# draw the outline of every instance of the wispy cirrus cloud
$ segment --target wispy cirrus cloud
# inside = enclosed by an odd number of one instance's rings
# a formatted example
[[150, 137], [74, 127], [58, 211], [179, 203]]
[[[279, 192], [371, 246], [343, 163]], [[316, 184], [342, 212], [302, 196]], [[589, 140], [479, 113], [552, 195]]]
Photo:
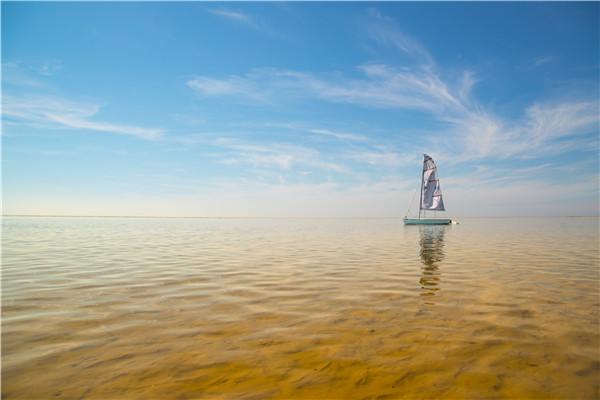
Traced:
[[212, 8], [208, 10], [208, 12], [224, 20], [247, 27], [259, 32], [275, 37], [279, 37], [279, 34], [272, 29], [267, 23], [254, 15], [235, 9], [221, 7], [219, 8]]
[[[42, 128], [53, 128], [64, 127], [81, 130], [88, 130], [134, 136], [146, 140], [157, 140], [164, 134], [164, 129], [142, 127], [133, 125], [98, 120], [97, 115], [101, 110], [100, 106], [93, 104], [72, 101], [61, 97], [52, 96], [44, 93], [48, 91], [47, 85], [38, 78], [48, 79], [62, 68], [62, 62], [57, 59], [34, 63], [10, 62], [3, 63], [2, 67], [4, 75], [3, 79], [15, 87], [22, 93], [24, 88], [29, 92], [38, 94], [19, 95], [15, 96], [11, 94], [3, 93], [2, 120], [14, 124], [25, 124]], [[32, 74], [39, 76], [32, 78]]]
[[3, 119], [7, 119], [14, 122], [51, 128], [64, 127], [82, 130], [87, 130], [128, 135], [147, 140], [158, 140], [164, 133], [163, 129], [152, 128], [102, 121], [95, 118], [100, 110], [99, 105], [82, 104], [55, 97], [43, 96], [20, 97], [4, 96], [4, 100], [2, 112]]
[[540, 57], [536, 59], [533, 63], [533, 67], [538, 67], [545, 64], [552, 62], [554, 60], [553, 57], [547, 56], [543, 57]]
[[[357, 67], [363, 74], [363, 78], [348, 78], [340, 75], [322, 76], [306, 72], [274, 70], [255, 70], [245, 75], [221, 78], [198, 77], [188, 82], [188, 86], [206, 96], [232, 96], [254, 100], [260, 99], [271, 104], [306, 97], [315, 97], [328, 102], [352, 104], [363, 107], [412, 110], [428, 114], [445, 126], [442, 138], [437, 152], [450, 154], [452, 159], [462, 161], [487, 157], [497, 158], [524, 157], [556, 153], [579, 145], [590, 146], [575, 137], [598, 130], [598, 99], [555, 100], [551, 102], [537, 102], [523, 110], [523, 117], [516, 119], [501, 118], [481, 105], [473, 95], [472, 90], [478, 81], [472, 71], [465, 71], [457, 83], [450, 83], [430, 65], [408, 68], [400, 68], [382, 64], [367, 64]], [[430, 136], [429, 141], [435, 144], [439, 139]], [[312, 133], [327, 134], [323, 130]]]
[[294, 131], [313, 134], [317, 136], [327, 137], [344, 142], [370, 142], [372, 141], [367, 135], [350, 132], [346, 130], [340, 130], [336, 128], [322, 127], [314, 127], [314, 125], [308, 123], [292, 122], [262, 122], [264, 123], [254, 124], [243, 123], [239, 125], [245, 127], [257, 128], [278, 129]]
[[47, 61], [32, 63], [27, 63], [19, 61], [7, 61], [2, 63], [2, 80], [3, 84], [8, 84], [9, 86], [24, 87], [32, 89], [39, 89], [48, 86], [48, 79], [52, 77], [56, 72], [63, 68], [61, 60], [47, 60]]
[[[504, 159], [513, 157], [532, 158], [555, 154], [579, 148], [590, 150], [597, 149], [598, 144], [597, 139], [583, 137], [599, 130], [598, 102], [594, 99], [589, 100], [536, 103], [528, 107], [520, 119], [512, 120], [503, 119], [477, 108], [457, 117], [449, 118], [451, 133], [450, 139], [441, 152], [453, 152], [460, 161], [489, 157]], [[453, 148], [461, 148], [461, 152], [457, 154]]]
[[239, 11], [235, 11], [227, 9], [220, 8], [218, 9], [210, 9], [209, 12], [220, 17], [230, 20], [254, 26], [255, 23], [253, 18], [248, 14], [243, 13]]
[[580, 101], [574, 102], [551, 104], [537, 103], [533, 105], [526, 110], [528, 125], [534, 143], [538, 143], [550, 139], [574, 135], [583, 132], [587, 129], [597, 131], [599, 110], [597, 101]]
[[316, 134], [320, 135], [334, 138], [342, 141], [357, 142], [365, 142], [369, 141], [369, 138], [365, 136], [352, 133], [344, 132], [334, 131], [327, 129], [311, 129], [310, 132]]
[[45, 83], [41, 80], [39, 76], [34, 76], [28, 68], [26, 68], [19, 62], [10, 61], [10, 62], [2, 62], [2, 83], [21, 87], [38, 88], [45, 86]]
[[464, 112], [466, 106], [461, 97], [466, 95], [473, 84], [473, 79], [463, 79], [458, 87], [452, 87], [447, 84], [430, 68], [424, 67], [413, 70], [398, 69], [391, 66], [380, 64], [367, 64], [356, 67], [363, 74], [363, 78], [346, 78], [337, 74], [329, 76], [320, 76], [311, 73], [286, 70], [264, 69], [257, 69], [243, 75], [234, 75], [222, 78], [199, 76], [187, 81], [186, 85], [203, 96], [233, 96], [237, 99], [264, 100], [273, 103], [282, 99], [296, 99], [308, 96], [331, 102], [354, 104], [372, 108], [402, 108], [436, 113], [449, 112]]
[[418, 165], [418, 157], [415, 153], [409, 154], [404, 154], [386, 149], [379, 150], [368, 150], [352, 152], [345, 156], [351, 160], [360, 162], [380, 167], [390, 167], [392, 168], [404, 165]]
[[159, 139], [163, 134], [165, 132], [161, 129], [148, 128], [129, 125], [111, 123], [107, 122], [90, 120], [86, 118], [71, 115], [47, 113], [46, 115], [48, 119], [55, 122], [71, 128], [121, 134], [129, 135], [137, 137], [141, 139], [150, 140], [154, 140]]
[[62, 61], [58, 60], [49, 60], [41, 63], [33, 67], [37, 70], [39, 74], [46, 76], [50, 76], [54, 75], [57, 71], [61, 70], [63, 66]]
[[237, 96], [255, 101], [265, 101], [268, 97], [264, 90], [256, 82], [257, 78], [256, 74], [251, 73], [246, 76], [233, 76], [223, 79], [213, 78], [202, 76], [196, 77], [187, 81], [187, 85], [197, 93], [203, 96]]
[[216, 139], [212, 144], [228, 151], [221, 158], [221, 162], [227, 164], [244, 164], [256, 167], [274, 167], [279, 169], [288, 170], [294, 167], [309, 167], [341, 173], [348, 171], [345, 166], [327, 159], [316, 149], [303, 146], [285, 143], [271, 143], [267, 144], [263, 143], [259, 144], [242, 142], [238, 139], [223, 137]]
[[435, 64], [434, 59], [426, 47], [421, 44], [418, 40], [402, 31], [393, 19], [382, 14], [376, 9], [372, 8], [367, 11], [367, 17], [365, 21], [366, 33], [373, 42], [380, 46], [391, 47], [401, 51], [413, 62], [431, 66]]

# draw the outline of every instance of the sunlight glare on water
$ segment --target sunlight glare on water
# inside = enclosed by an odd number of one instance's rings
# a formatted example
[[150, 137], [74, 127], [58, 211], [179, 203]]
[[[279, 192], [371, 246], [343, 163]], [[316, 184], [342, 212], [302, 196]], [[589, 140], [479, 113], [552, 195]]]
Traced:
[[2, 395], [3, 399], [152, 398], [550, 398], [599, 398], [600, 367], [598, 218], [466, 219], [456, 226], [405, 227], [399, 219], [165, 219], [89, 218], [5, 218], [3, 222], [2, 321]]

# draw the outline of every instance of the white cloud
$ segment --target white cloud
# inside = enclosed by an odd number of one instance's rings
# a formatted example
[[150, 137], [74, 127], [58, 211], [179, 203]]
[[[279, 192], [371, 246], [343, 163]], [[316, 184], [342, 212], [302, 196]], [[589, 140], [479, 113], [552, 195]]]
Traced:
[[458, 98], [465, 102], [469, 102], [471, 91], [473, 87], [477, 82], [475, 75], [472, 71], [465, 71], [463, 74], [461, 85], [458, 91]]
[[27, 63], [19, 61], [8, 61], [2, 63], [2, 77], [3, 83], [7, 83], [16, 86], [34, 88], [41, 88], [45, 86], [48, 78], [49, 78], [62, 68], [62, 62], [58, 60], [47, 60], [47, 61], [32, 63]]
[[259, 18], [250, 14], [235, 10], [224, 8], [218, 8], [216, 9], [210, 9], [207, 11], [218, 17], [234, 23], [240, 24], [253, 29], [259, 32], [275, 37], [280, 37], [280, 35], [276, 32], [267, 24]]
[[7, 117], [11, 120], [27, 124], [52, 128], [65, 127], [76, 129], [97, 131], [135, 136], [141, 139], [150, 140], [159, 139], [165, 132], [161, 129], [141, 127], [96, 120], [92, 118], [100, 111], [100, 106], [75, 103], [60, 98], [36, 96], [32, 97], [19, 97], [5, 96], [2, 112], [3, 117]]
[[[204, 96], [233, 96], [241, 98], [268, 100], [272, 103], [306, 96], [317, 97], [330, 102], [345, 103], [377, 108], [402, 108], [439, 113], [446, 111], [454, 113], [464, 111], [465, 106], [453, 89], [449, 88], [434, 71], [427, 67], [420, 67], [415, 70], [401, 70], [382, 64], [367, 64], [357, 68], [366, 76], [361, 79], [350, 79], [337, 75], [320, 77], [310, 73], [285, 70], [257, 69], [243, 75], [234, 75], [223, 78], [199, 76], [187, 82], [188, 86]], [[470, 80], [457, 89], [465, 91], [463, 86], [472, 84]]]
[[233, 77], [221, 80], [204, 77], [198, 77], [187, 82], [188, 86], [200, 93], [209, 96], [215, 96], [243, 94], [249, 96], [253, 96], [257, 90], [256, 85], [251, 80], [238, 77]]
[[43, 87], [45, 84], [37, 77], [33, 77], [31, 73], [26, 69], [18, 62], [2, 62], [2, 84], [8, 84], [22, 87], [39, 88]]
[[58, 60], [50, 60], [41, 63], [35, 67], [39, 74], [46, 76], [51, 76], [53, 75], [62, 68], [62, 61]]
[[208, 10], [213, 14], [230, 20], [252, 25], [254, 24], [253, 18], [249, 15], [238, 11], [234, 11], [226, 9], [212, 9]]
[[534, 143], [539, 143], [556, 138], [574, 135], [581, 133], [587, 133], [593, 130], [598, 131], [599, 112], [598, 103], [594, 101], [579, 102], [573, 102], [554, 104], [534, 104], [526, 110], [527, 120], [527, 128], [530, 132]]
[[[439, 152], [447, 153], [451, 152], [455, 154], [455, 160], [465, 160], [490, 157], [503, 159], [511, 157], [532, 158], [560, 153], [578, 148], [590, 150], [597, 149], [597, 141], [582, 137], [582, 135], [598, 132], [599, 117], [597, 100], [554, 103], [538, 103], [526, 108], [523, 118], [511, 121], [503, 120], [480, 110], [472, 110], [457, 118], [449, 119], [453, 131], [448, 146]], [[457, 153], [456, 149], [463, 149]]]
[[367, 33], [372, 40], [376, 43], [383, 46], [395, 48], [402, 51], [414, 61], [430, 65], [434, 64], [433, 58], [427, 49], [413, 37], [401, 31], [393, 19], [385, 16], [375, 9], [369, 9], [366, 27]]
[[554, 60], [552, 59], [554, 58], [547, 56], [543, 57], [541, 57], [535, 60], [533, 64], [533, 67], [537, 67], [548, 63]]
[[77, 129], [81, 129], [106, 132], [129, 135], [148, 140], [154, 140], [160, 138], [163, 132], [161, 129], [155, 129], [145, 128], [127, 125], [109, 123], [98, 121], [92, 121], [74, 116], [62, 114], [56, 114], [48, 113], [46, 115], [49, 119], [65, 126]]
[[223, 79], [204, 77], [196, 77], [186, 82], [187, 86], [191, 88], [199, 94], [205, 96], [236, 96], [246, 98], [253, 100], [263, 101], [267, 98], [263, 88], [259, 87], [253, 78], [255, 77], [255, 73], [248, 76], [233, 76]]
[[350, 159], [376, 166], [389, 167], [398, 167], [404, 165], [408, 165], [412, 164], [415, 165], [419, 164], [415, 155], [404, 155], [392, 151], [384, 150], [382, 151], [368, 151], [354, 152], [346, 156]]
[[365, 136], [351, 133], [343, 132], [332, 131], [327, 129], [311, 129], [310, 132], [321, 135], [332, 137], [342, 141], [359, 142], [366, 142], [370, 140]]
[[288, 170], [294, 167], [305, 167], [307, 166], [340, 173], [348, 171], [346, 167], [338, 163], [333, 162], [325, 158], [318, 150], [302, 146], [283, 143], [268, 143], [256, 144], [243, 142], [238, 139], [226, 138], [218, 138], [213, 143], [213, 145], [229, 150], [221, 162], [228, 164], [245, 164], [254, 167], [271, 167], [279, 169]]

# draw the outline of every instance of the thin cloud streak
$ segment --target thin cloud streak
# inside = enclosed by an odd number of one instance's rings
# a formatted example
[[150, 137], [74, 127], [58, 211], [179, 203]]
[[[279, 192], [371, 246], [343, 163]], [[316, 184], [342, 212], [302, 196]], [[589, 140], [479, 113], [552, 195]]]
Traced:
[[161, 129], [150, 128], [100, 121], [92, 119], [101, 109], [96, 105], [81, 105], [62, 99], [51, 97], [25, 97], [17, 98], [10, 96], [5, 96], [2, 112], [3, 117], [20, 123], [51, 128], [65, 127], [75, 129], [96, 131], [128, 135], [147, 140], [156, 140], [161, 138], [165, 132]]
[[249, 76], [234, 76], [224, 79], [219, 79], [207, 77], [196, 77], [186, 82], [187, 86], [194, 90], [197, 93], [203, 96], [239, 96], [253, 100], [263, 101], [266, 100], [266, 95], [257, 85], [251, 73]]
[[279, 37], [279, 35], [268, 25], [254, 16], [240, 11], [224, 8], [218, 8], [214, 9], [209, 9], [208, 12], [222, 19], [242, 25], [273, 37]]
[[253, 18], [250, 16], [241, 12], [224, 9], [212, 9], [208, 11], [213, 14], [227, 19], [252, 25], [254, 24]]
[[418, 165], [417, 157], [414, 154], [410, 155], [404, 155], [391, 151], [386, 150], [382, 151], [371, 151], [353, 152], [346, 157], [352, 160], [380, 167], [389, 167], [393, 168], [408, 165]]
[[371, 140], [365, 136], [344, 132], [339, 132], [333, 131], [326, 129], [311, 129], [310, 132], [316, 134], [335, 138], [342, 141], [359, 142], [366, 142]]
[[391, 47], [400, 50], [408, 56], [411, 61], [431, 66], [435, 64], [432, 56], [426, 48], [414, 38], [401, 31], [397, 24], [393, 19], [383, 15], [377, 10], [373, 8], [368, 10], [366, 25], [366, 31], [371, 40], [377, 44], [384, 47]]
[[548, 56], [544, 57], [541, 57], [535, 60], [533, 64], [533, 67], [538, 67], [545, 64], [549, 63], [553, 61], [553, 58]]
[[256, 167], [272, 167], [284, 170], [288, 170], [294, 167], [311, 167], [341, 173], [347, 172], [347, 168], [340, 164], [326, 160], [318, 150], [302, 146], [283, 143], [255, 144], [244, 143], [236, 139], [228, 138], [217, 138], [213, 143], [213, 145], [229, 150], [229, 154], [220, 161], [225, 164], [244, 164]]
[[140, 139], [153, 140], [159, 139], [162, 135], [164, 131], [157, 129], [151, 129], [125, 125], [116, 124], [98, 121], [92, 121], [68, 115], [62, 115], [47, 113], [46, 115], [48, 119], [71, 128], [97, 131], [121, 134], [130, 135], [140, 138]]

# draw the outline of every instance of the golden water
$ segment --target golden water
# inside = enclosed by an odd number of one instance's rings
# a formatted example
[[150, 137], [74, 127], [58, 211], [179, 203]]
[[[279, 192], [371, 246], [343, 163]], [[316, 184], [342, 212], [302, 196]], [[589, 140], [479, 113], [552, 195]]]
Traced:
[[6, 218], [3, 223], [2, 328], [2, 399], [301, 398], [521, 398], [600, 398], [600, 288], [598, 219], [568, 218], [536, 219], [464, 219], [461, 225], [444, 227], [403, 227], [401, 220], [361, 219], [350, 220], [27, 218]]

